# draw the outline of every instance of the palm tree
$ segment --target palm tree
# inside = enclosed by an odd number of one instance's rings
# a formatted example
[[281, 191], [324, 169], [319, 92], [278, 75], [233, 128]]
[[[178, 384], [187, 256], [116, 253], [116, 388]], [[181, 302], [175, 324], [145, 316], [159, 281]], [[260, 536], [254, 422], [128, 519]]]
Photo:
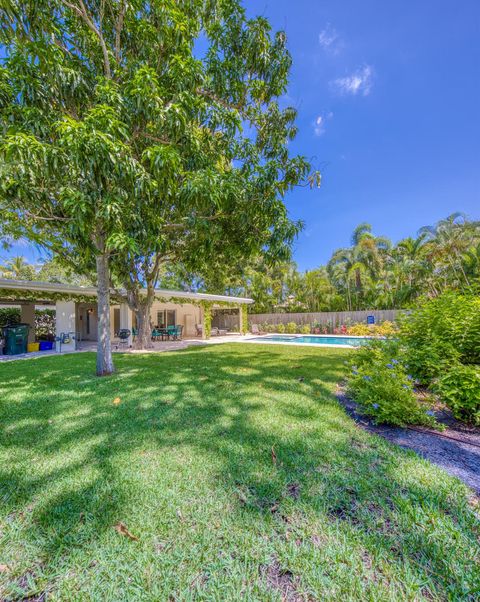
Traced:
[[352, 289], [356, 299], [356, 307], [361, 306], [368, 296], [365, 292], [371, 283], [377, 279], [388, 259], [388, 253], [391, 247], [390, 239], [373, 235], [371, 225], [367, 223], [362, 223], [354, 230], [351, 240], [351, 247], [339, 249], [334, 253], [327, 267], [330, 274], [334, 281], [346, 291], [348, 307], [352, 310]]
[[430, 243], [429, 247], [430, 251], [429, 256], [431, 260], [436, 264], [440, 277], [443, 281], [443, 287], [451, 285], [462, 288], [465, 284], [469, 289], [470, 285], [468, 277], [463, 269], [462, 260], [463, 255], [471, 244], [471, 240], [468, 234], [470, 230], [468, 221], [465, 214], [457, 212], [440, 221], [434, 226], [425, 226], [419, 230], [419, 234], [424, 234]]
[[6, 261], [3, 266], [0, 266], [0, 271], [2, 276], [7, 279], [30, 280], [34, 280], [36, 273], [34, 266], [28, 263], [23, 256], [15, 256]]
[[463, 255], [462, 261], [465, 273], [466, 273], [470, 281], [475, 283], [477, 290], [480, 284], [480, 239], [478, 244], [474, 245], [466, 251]]

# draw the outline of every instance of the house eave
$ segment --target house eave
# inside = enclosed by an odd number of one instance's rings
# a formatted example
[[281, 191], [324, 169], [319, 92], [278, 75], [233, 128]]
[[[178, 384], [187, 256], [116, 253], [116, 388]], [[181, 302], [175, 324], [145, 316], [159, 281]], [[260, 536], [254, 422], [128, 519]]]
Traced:
[[[0, 289], [18, 291], [48, 293], [86, 297], [97, 297], [97, 289], [94, 287], [87, 287], [64, 284], [32, 281], [0, 279]], [[205, 301], [236, 304], [251, 304], [255, 301], [249, 298], [220, 295], [216, 295], [164, 289], [155, 289], [155, 296], [166, 300], [173, 299], [182, 299], [196, 301]], [[122, 296], [125, 292], [121, 290], [119, 291]], [[115, 294], [114, 290], [111, 294]]]

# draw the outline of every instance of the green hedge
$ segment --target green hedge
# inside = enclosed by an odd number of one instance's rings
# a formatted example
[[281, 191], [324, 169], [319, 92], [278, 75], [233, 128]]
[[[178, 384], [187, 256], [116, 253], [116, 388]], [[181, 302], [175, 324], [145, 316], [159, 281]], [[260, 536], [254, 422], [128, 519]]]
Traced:
[[373, 343], [358, 351], [352, 357], [352, 373], [347, 379], [349, 391], [365, 412], [373, 416], [376, 421], [396, 424], [428, 424], [434, 416], [427, 397], [421, 404], [415, 393], [416, 387], [435, 393], [450, 409], [456, 418], [480, 426], [480, 297], [473, 295], [464, 295], [448, 292], [434, 299], [428, 299], [400, 319], [399, 331], [388, 340]]
[[[43, 310], [35, 310], [35, 337], [38, 339], [52, 339], [55, 335], [55, 310], [51, 309], [47, 309]], [[20, 308], [14, 308], [4, 307], [0, 309], [0, 328], [12, 323], [15, 324], [21, 322], [21, 312]]]
[[20, 322], [21, 313], [19, 308], [14, 308], [4, 307], [0, 309], [0, 327], [3, 327], [9, 324], [16, 323]]

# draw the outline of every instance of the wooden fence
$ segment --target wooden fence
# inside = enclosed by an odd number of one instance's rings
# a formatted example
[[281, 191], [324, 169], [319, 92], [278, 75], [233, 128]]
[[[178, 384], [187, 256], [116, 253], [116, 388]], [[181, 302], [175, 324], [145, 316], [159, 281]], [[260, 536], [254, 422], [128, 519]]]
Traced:
[[277, 313], [249, 314], [248, 319], [250, 324], [285, 324], [293, 322], [299, 325], [316, 323], [325, 324], [329, 324], [334, 327], [344, 324], [367, 323], [367, 316], [374, 316], [375, 323], [380, 323], [386, 321], [394, 321], [402, 310], [363, 310], [361, 311], [325, 312], [299, 313]]

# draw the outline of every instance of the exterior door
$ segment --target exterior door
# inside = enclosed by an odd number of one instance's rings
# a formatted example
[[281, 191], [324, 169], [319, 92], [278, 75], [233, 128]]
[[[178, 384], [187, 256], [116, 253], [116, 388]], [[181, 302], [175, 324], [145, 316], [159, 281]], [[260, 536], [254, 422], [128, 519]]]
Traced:
[[93, 306], [83, 307], [80, 310], [81, 332], [82, 340], [93, 341], [97, 341], [97, 308]]

